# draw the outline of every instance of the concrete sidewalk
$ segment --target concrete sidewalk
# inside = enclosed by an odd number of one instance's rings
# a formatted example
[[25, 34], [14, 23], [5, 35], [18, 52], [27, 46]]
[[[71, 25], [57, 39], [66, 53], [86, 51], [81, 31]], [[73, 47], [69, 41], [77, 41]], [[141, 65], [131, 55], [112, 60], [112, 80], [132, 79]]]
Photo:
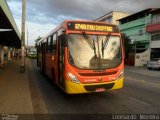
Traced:
[[144, 75], [154, 77], [160, 78], [160, 71], [156, 70], [148, 70], [147, 67], [137, 67], [125, 65], [125, 71], [127, 72], [131, 72]]
[[0, 113], [16, 114], [32, 114], [34, 113], [33, 110], [31, 96], [29, 84], [28, 77], [26, 73], [24, 74], [22, 74], [19, 72], [20, 68], [19, 69], [20, 64], [20, 60], [15, 60], [6, 64], [5, 65], [5, 69], [0, 69]]

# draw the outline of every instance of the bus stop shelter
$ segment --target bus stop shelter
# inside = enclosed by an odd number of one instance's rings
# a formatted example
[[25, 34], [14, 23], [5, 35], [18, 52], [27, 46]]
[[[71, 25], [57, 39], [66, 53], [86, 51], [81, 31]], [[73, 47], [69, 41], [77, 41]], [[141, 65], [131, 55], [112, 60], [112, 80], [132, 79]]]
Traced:
[[20, 48], [21, 46], [21, 41], [20, 34], [19, 32], [16, 24], [13, 17], [8, 5], [7, 4], [6, 0], [0, 0], [0, 55], [1, 53], [0, 58], [0, 63], [3, 64], [4, 54], [4, 46], [8, 47], [8, 51], [11, 52], [11, 50], [15, 49], [16, 48]]

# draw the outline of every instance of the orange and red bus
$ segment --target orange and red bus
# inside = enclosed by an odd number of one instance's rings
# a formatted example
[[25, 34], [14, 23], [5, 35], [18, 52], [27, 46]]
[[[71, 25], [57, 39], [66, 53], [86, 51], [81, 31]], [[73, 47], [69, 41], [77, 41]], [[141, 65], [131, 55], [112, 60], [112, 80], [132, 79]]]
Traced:
[[42, 71], [53, 80], [53, 82], [63, 89], [66, 93], [71, 94], [83, 93], [98, 92], [122, 88], [123, 87], [124, 71], [124, 56], [123, 43], [121, 37], [121, 35], [119, 31], [118, 26], [108, 23], [98, 22], [93, 21], [73, 20], [66, 20], [44, 37], [37, 42], [37, 64]]

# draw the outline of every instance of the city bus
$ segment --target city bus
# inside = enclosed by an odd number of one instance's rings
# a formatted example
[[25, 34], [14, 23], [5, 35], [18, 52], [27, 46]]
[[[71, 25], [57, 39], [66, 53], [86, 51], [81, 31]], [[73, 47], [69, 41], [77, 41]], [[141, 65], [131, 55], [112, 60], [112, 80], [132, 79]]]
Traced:
[[43, 38], [39, 40], [36, 44], [37, 44], [37, 64], [41, 71], [45, 74], [57, 85], [68, 94], [88, 93], [95, 92], [105, 92], [103, 91], [118, 89], [123, 87], [124, 71], [124, 55], [123, 44], [120, 32], [117, 25], [115, 25], [108, 23], [91, 21], [75, 20], [66, 20], [54, 29]]
[[28, 57], [34, 59], [38, 58], [37, 57], [37, 53], [35, 48], [32, 48], [28, 50]]

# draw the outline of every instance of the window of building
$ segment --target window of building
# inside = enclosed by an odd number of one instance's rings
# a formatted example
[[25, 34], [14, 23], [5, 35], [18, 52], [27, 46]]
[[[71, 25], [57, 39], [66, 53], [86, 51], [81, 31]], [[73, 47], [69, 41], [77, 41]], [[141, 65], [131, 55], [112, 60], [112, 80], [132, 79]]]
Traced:
[[153, 34], [151, 38], [152, 41], [155, 41], [160, 40], [160, 33], [156, 33], [158, 34]]
[[157, 15], [153, 15], [152, 18], [152, 24], [160, 23], [160, 14], [155, 14]]

